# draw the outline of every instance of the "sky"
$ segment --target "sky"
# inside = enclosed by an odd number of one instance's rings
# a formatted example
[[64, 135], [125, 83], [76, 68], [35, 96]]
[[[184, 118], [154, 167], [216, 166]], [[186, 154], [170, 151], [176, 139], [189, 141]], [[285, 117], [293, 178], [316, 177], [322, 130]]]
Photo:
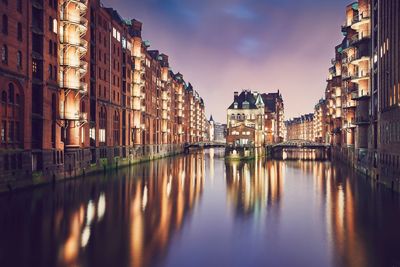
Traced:
[[170, 56], [170, 65], [173, 71], [182, 73], [186, 81], [191, 83], [205, 101], [207, 117], [211, 114], [217, 122], [226, 122], [226, 110], [233, 100], [233, 92], [249, 89], [261, 92], [275, 92], [279, 89], [283, 96], [285, 107], [285, 118], [290, 118], [313, 111], [315, 105], [324, 94], [330, 61], [334, 56], [334, 47], [343, 40], [339, 29], [345, 18], [345, 6], [352, 1], [346, 0], [102, 0], [104, 6], [115, 8], [124, 19], [134, 18], [143, 22], [143, 39], [150, 41], [151, 49], [155, 49]]

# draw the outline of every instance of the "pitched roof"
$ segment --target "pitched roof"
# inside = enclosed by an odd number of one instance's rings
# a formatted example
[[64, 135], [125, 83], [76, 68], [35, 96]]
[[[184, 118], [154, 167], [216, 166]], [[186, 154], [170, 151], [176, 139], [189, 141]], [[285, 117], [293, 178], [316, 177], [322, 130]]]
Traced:
[[245, 107], [245, 109], [257, 109], [258, 107], [256, 105], [258, 93], [252, 92], [248, 90], [244, 90], [237, 96], [235, 96], [235, 100], [234, 101], [228, 108], [229, 109], [234, 109], [235, 107], [235, 101], [238, 105], [237, 104], [237, 109], [243, 109], [243, 104], [244, 104], [248, 103], [248, 107]]

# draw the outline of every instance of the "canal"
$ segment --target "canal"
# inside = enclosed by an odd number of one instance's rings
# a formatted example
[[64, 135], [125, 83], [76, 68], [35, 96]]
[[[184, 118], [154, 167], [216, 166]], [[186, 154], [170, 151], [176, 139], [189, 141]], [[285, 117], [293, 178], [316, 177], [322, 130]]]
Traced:
[[225, 163], [222, 149], [210, 149], [203, 151], [136, 165], [120, 170], [33, 189], [29, 189], [0, 196], [0, 266], [130, 266], [134, 267], [165, 266], [334, 266], [400, 266], [400, 199], [398, 195], [374, 184], [342, 166], [320, 161], [268, 161], [261, 159], [244, 163], [236, 162]]

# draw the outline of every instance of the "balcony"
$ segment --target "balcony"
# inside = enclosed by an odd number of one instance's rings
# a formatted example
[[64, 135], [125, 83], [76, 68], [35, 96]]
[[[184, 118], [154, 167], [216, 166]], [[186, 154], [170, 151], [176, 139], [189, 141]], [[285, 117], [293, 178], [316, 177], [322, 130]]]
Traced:
[[355, 124], [358, 125], [369, 125], [370, 123], [370, 121], [368, 117], [366, 116], [362, 116], [358, 115], [360, 116], [356, 116], [355, 120]]
[[68, 38], [64, 38], [62, 36], [60, 42], [62, 46], [66, 47], [70, 46], [78, 48], [80, 53], [81, 53], [81, 56], [85, 54], [86, 54], [88, 47], [88, 43], [85, 39], [79, 38], [79, 40], [78, 41], [68, 40]]
[[86, 13], [88, 4], [88, 0], [64, 0], [64, 2], [68, 3], [72, 3], [76, 4], [79, 9], [81, 14]]
[[343, 109], [351, 109], [356, 107], [356, 103], [353, 101], [349, 101], [343, 104]]
[[88, 114], [85, 112], [63, 112], [65, 113], [61, 113], [59, 118], [62, 120], [76, 121], [85, 122], [85, 123], [88, 122]]
[[347, 72], [348, 73], [342, 73], [342, 80], [348, 80], [352, 78], [352, 74], [351, 74]]
[[66, 81], [64, 82], [60, 82], [60, 88], [68, 90], [74, 90], [78, 91], [83, 94], [86, 94], [88, 90], [88, 86], [87, 83], [81, 82], [70, 82]]
[[370, 35], [369, 33], [363, 34], [358, 34], [360, 33], [356, 34], [349, 40], [349, 45], [355, 45], [363, 41], [368, 40], [370, 39]]
[[352, 75], [351, 78], [352, 82], [358, 83], [360, 81], [364, 80], [369, 79], [370, 75], [370, 73], [371, 72], [362, 70], [357, 73]]
[[356, 100], [357, 101], [361, 100], [368, 99], [370, 96], [369, 92], [365, 90], [357, 90], [359, 91], [352, 92], [351, 96], [352, 98], [352, 100]]
[[64, 67], [65, 68], [71, 68], [78, 69], [81, 73], [85, 73], [87, 72], [88, 64], [86, 61], [76, 60], [72, 60], [68, 58], [62, 58], [60, 61], [60, 66]]
[[355, 30], [359, 29], [361, 25], [365, 24], [370, 22], [370, 10], [366, 10], [361, 13], [353, 17], [352, 22], [351, 28]]
[[81, 30], [86, 32], [88, 25], [88, 21], [85, 17], [81, 16], [76, 16], [72, 15], [69, 13], [61, 13], [60, 17], [60, 21], [66, 24], [70, 24], [78, 26]]

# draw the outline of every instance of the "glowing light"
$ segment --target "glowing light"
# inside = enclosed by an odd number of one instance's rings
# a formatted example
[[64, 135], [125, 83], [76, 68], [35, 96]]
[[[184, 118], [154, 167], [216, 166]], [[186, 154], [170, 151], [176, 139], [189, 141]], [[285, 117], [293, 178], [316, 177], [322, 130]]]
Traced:
[[99, 198], [98, 202], [97, 211], [98, 221], [101, 221], [103, 218], [105, 214], [106, 206], [106, 200], [105, 195], [106, 194], [102, 193]]
[[86, 247], [90, 238], [91, 230], [90, 231], [90, 226], [87, 225], [84, 229], [82, 233], [81, 240], [81, 247]]
[[87, 208], [87, 220], [86, 225], [92, 224], [90, 223], [93, 221], [95, 213], [94, 205], [92, 201], [89, 201]]
[[142, 210], [144, 211], [146, 208], [148, 201], [148, 189], [146, 185], [144, 188], [142, 199]]

